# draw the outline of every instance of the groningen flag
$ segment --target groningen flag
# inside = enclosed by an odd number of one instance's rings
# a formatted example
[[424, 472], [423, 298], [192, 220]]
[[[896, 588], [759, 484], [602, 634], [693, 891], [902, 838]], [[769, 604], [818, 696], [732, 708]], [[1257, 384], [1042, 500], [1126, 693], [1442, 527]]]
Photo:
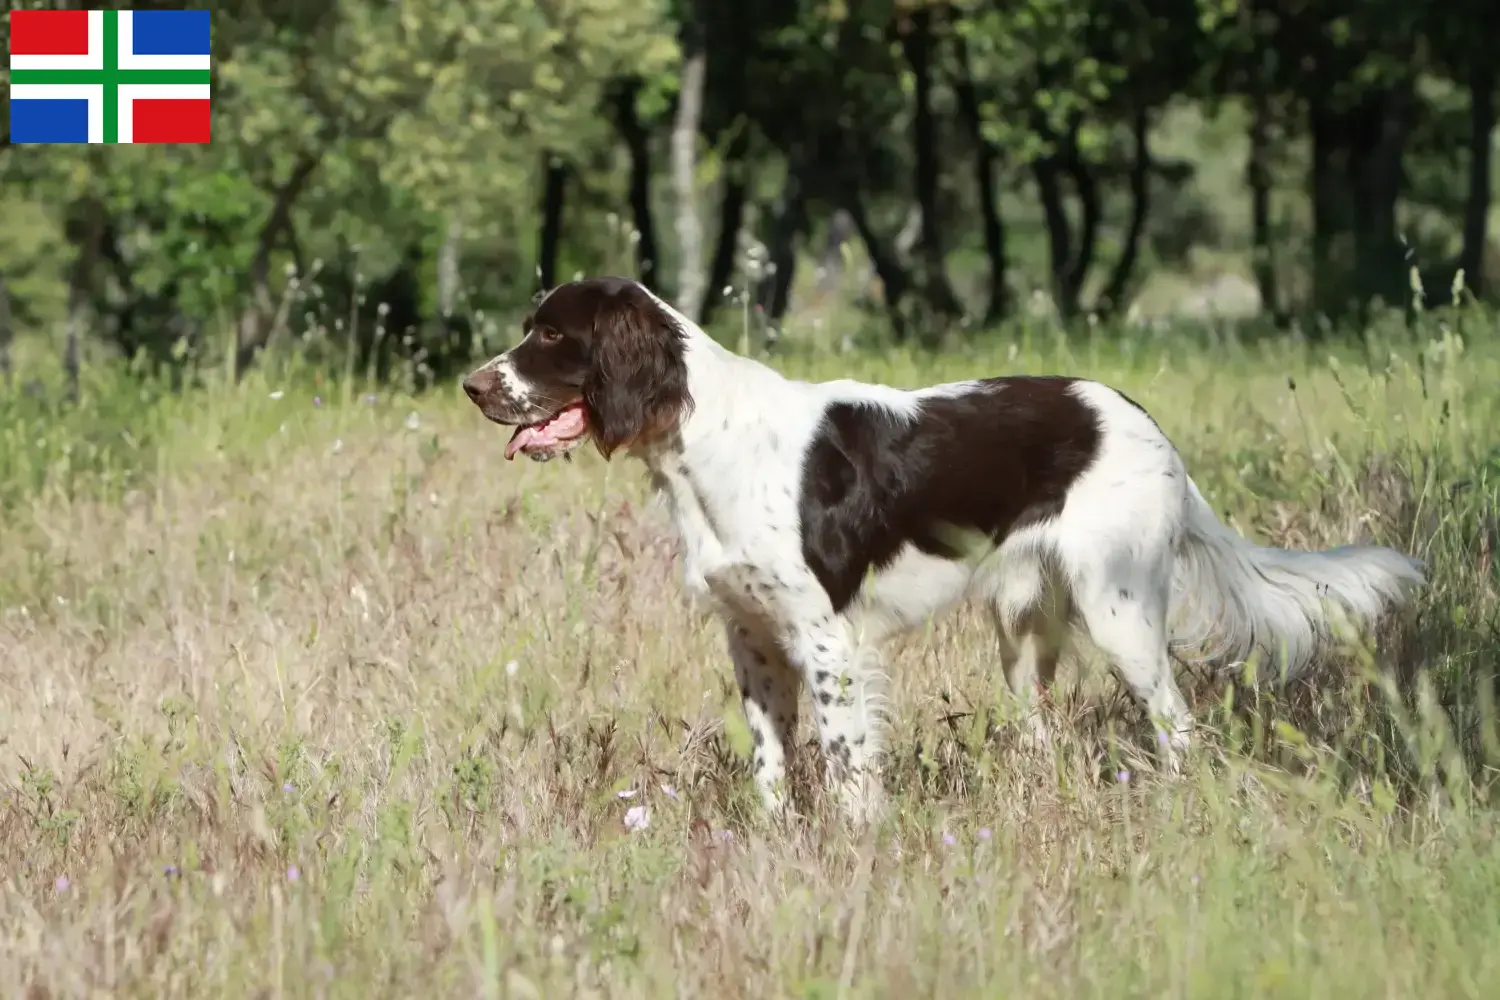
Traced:
[[94, 143], [206, 143], [210, 141], [210, 13], [205, 10], [99, 11], [57, 11], [25, 10], [10, 12], [10, 142], [17, 144]]

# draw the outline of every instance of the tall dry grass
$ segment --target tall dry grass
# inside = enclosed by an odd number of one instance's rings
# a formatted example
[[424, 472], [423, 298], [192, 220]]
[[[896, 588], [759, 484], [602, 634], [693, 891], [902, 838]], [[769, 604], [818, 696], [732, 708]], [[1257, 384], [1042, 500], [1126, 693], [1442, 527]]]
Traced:
[[[892, 648], [895, 738], [886, 769], [894, 814], [869, 835], [852, 836], [808, 794], [809, 821], [783, 831], [762, 824], [743, 764], [748, 748], [718, 627], [684, 603], [669, 525], [629, 463], [505, 464], [499, 437], [451, 386], [420, 396], [329, 381], [293, 365], [172, 395], [96, 368], [73, 409], [14, 394], [0, 401], [0, 866], [0, 990], [10, 996], [1102, 996], [1487, 996], [1500, 970], [1500, 863], [1487, 781], [1500, 758], [1493, 702], [1500, 581], [1495, 565], [1500, 348], [1482, 346], [1500, 327], [1471, 325], [1467, 347], [1432, 320], [1417, 339], [1360, 353], [1217, 344], [1116, 330], [1073, 344], [1025, 327], [939, 360], [901, 353], [778, 360], [797, 375], [853, 374], [901, 384], [1011, 371], [1067, 371], [1113, 382], [1152, 409], [1223, 517], [1261, 540], [1300, 547], [1377, 539], [1430, 560], [1434, 583], [1412, 616], [1326, 664], [1313, 683], [1276, 700], [1217, 678], [1187, 678], [1204, 724], [1203, 746], [1180, 783], [1158, 781], [1141, 749], [1142, 721], [1083, 649], [1058, 710], [1071, 728], [1052, 758], [1016, 745], [988, 632], [961, 613]], [[811, 783], [816, 757], [805, 747], [795, 771]]]

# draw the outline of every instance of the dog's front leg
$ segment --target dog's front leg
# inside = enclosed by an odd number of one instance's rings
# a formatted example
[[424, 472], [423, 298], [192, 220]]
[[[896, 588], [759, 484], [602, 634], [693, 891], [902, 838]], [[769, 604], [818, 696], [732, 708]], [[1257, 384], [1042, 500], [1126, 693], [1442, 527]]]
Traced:
[[798, 716], [798, 675], [789, 664], [776, 642], [756, 628], [730, 620], [727, 624], [728, 642], [746, 722], [753, 740], [753, 776], [764, 807], [775, 816], [781, 814], [785, 807], [787, 756], [791, 752]]
[[812, 694], [815, 718], [829, 786], [837, 790], [843, 810], [854, 822], [867, 823], [878, 817], [882, 806], [882, 790], [876, 766], [882, 729], [881, 704], [877, 689], [879, 677], [868, 650], [863, 649], [848, 619], [829, 611], [824, 614], [792, 621], [783, 642], [792, 665], [800, 671]]
[[[747, 633], [752, 639], [758, 630], [775, 637], [775, 644], [792, 671], [801, 676], [811, 692], [820, 745], [830, 786], [837, 789], [844, 811], [855, 821], [869, 821], [879, 814], [881, 800], [879, 780], [875, 770], [882, 730], [880, 679], [871, 650], [864, 649], [849, 618], [834, 611], [825, 592], [811, 574], [788, 569], [785, 563], [779, 565], [745, 561], [716, 566], [704, 576], [712, 592], [733, 619], [761, 624]], [[736, 672], [751, 673], [760, 666], [745, 645], [736, 656]], [[758, 780], [776, 775], [768, 757], [756, 762]], [[756, 692], [753, 686], [747, 699], [746, 718], [761, 711], [753, 703]], [[766, 740], [776, 728], [774, 707], [761, 736]], [[762, 784], [762, 793], [770, 806], [780, 803]]]

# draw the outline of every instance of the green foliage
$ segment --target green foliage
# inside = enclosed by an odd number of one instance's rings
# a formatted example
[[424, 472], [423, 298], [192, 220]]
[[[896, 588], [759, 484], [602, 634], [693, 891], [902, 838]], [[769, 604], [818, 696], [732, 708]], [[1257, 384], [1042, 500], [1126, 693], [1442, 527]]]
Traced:
[[[1482, 39], [1498, 15], [1477, 0], [1431, 8], [1378, 0], [1024, 0], [770, 0], [752, 5], [683, 0], [478, 0], [473, 3], [237, 0], [214, 9], [214, 142], [204, 147], [4, 148], [0, 156], [0, 275], [12, 309], [1, 342], [20, 332], [60, 355], [65, 324], [84, 348], [139, 357], [143, 368], [209, 363], [240, 374], [265, 350], [299, 339], [320, 364], [432, 380], [499, 343], [536, 289], [537, 274], [629, 270], [653, 255], [651, 282], [668, 295], [680, 248], [663, 214], [714, 216], [711, 283], [763, 308], [773, 326], [808, 295], [797, 268], [826, 232], [863, 243], [872, 268], [830, 246], [814, 266], [846, 274], [860, 308], [882, 302], [898, 338], [916, 329], [930, 344], [1045, 293], [1068, 321], [1154, 302], [1145, 286], [1177, 290], [1229, 274], [1254, 285], [1261, 310], [1317, 336], [1320, 316], [1409, 304], [1410, 265], [1442, 288], [1461, 264], [1472, 289], [1485, 293], [1490, 199], [1478, 160], [1489, 147], [1496, 80]], [[684, 57], [700, 48], [708, 60], [695, 180], [703, 197], [679, 201], [666, 167]], [[1203, 123], [1195, 140], [1183, 140], [1187, 120]]]

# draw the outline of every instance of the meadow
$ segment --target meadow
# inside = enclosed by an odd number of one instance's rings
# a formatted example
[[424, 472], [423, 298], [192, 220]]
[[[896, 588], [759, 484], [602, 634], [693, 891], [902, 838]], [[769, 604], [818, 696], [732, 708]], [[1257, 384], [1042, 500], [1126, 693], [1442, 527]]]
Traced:
[[[85, 366], [78, 403], [65, 404], [46, 372], [36, 392], [0, 392], [0, 992], [15, 997], [1213, 997], [1484, 997], [1500, 977], [1500, 856], [1492, 781], [1500, 762], [1495, 685], [1500, 656], [1500, 319], [1477, 309], [1379, 325], [1358, 347], [1119, 327], [1064, 337], [1042, 322], [1020, 322], [941, 353], [788, 350], [770, 362], [798, 377], [854, 376], [901, 385], [1008, 372], [1070, 372], [1118, 385], [1154, 413], [1223, 519], [1261, 542], [1298, 548], [1377, 540], [1426, 559], [1433, 579], [1417, 608], [1324, 662], [1309, 682], [1279, 696], [1198, 672], [1181, 675], [1201, 720], [1201, 745], [1179, 782], [1154, 774], [1143, 719], [1086, 648], [1064, 667], [1056, 752], [1043, 756], [1018, 744], [987, 627], [961, 612], [893, 645], [889, 819], [866, 833], [847, 830], [812, 788], [790, 829], [763, 821], [747, 774], [748, 745], [718, 624], [685, 603], [669, 523], [632, 462], [505, 463], [503, 438], [447, 379], [418, 394], [274, 357], [236, 382], [211, 369], [180, 393], [106, 363]], [[816, 761], [806, 721], [796, 774], [813, 787]]]

